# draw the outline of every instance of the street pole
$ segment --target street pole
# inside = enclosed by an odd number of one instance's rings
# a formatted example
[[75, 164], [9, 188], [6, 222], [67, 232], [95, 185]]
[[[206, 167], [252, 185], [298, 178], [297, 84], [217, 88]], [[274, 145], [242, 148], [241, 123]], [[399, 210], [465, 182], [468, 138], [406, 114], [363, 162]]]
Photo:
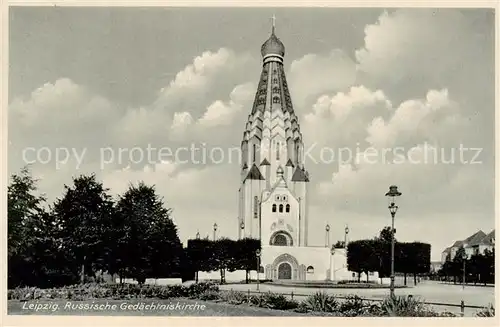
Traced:
[[463, 282], [462, 280], [463, 291], [465, 288], [465, 278], [466, 276], [465, 271], [466, 265], [466, 261], [467, 260], [463, 259]]
[[395, 249], [395, 236], [394, 221], [395, 217], [398, 207], [395, 203], [395, 197], [401, 196], [401, 192], [398, 191], [397, 186], [391, 185], [388, 192], [384, 195], [389, 198], [389, 206], [388, 208], [391, 214], [391, 265], [390, 288], [390, 295], [392, 299], [394, 297], [395, 279], [394, 271]]
[[257, 291], [259, 291], [260, 281], [260, 254], [261, 256], [260, 250], [257, 250], [256, 254], [257, 264]]
[[394, 296], [394, 284], [395, 280], [394, 271], [394, 258], [395, 246], [394, 227], [394, 223], [395, 213], [391, 212], [392, 221], [391, 228], [391, 266], [390, 287], [390, 295], [392, 299]]
[[333, 254], [331, 254], [330, 257], [330, 274], [329, 278], [332, 282], [334, 280], [333, 275]]

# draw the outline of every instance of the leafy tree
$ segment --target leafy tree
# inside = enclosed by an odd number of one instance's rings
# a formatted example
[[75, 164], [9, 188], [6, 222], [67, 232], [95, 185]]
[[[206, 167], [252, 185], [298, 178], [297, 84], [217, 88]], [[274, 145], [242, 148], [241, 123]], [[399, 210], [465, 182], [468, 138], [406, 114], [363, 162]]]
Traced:
[[141, 182], [136, 186], [131, 185], [127, 191], [121, 196], [116, 206], [116, 213], [113, 219], [113, 233], [114, 245], [112, 251], [110, 269], [118, 273], [121, 281], [125, 275], [135, 279], [142, 284], [147, 277], [159, 278], [164, 277], [179, 277], [183, 268], [183, 262], [185, 258], [182, 246], [177, 234], [177, 229], [170, 216], [171, 210], [164, 207], [163, 201], [156, 193], [155, 188]]
[[261, 244], [260, 240], [248, 238], [244, 238], [235, 242], [235, 258], [234, 262], [235, 266], [233, 269], [244, 270], [247, 272], [245, 277], [246, 283], [248, 283], [250, 270], [256, 270], [260, 268], [257, 265], [257, 250], [261, 250]]
[[227, 238], [220, 238], [214, 242], [214, 248], [212, 260], [213, 264], [216, 269], [220, 270], [221, 278], [221, 284], [225, 283], [225, 274], [226, 270], [230, 270], [234, 271], [236, 266], [236, 261], [235, 257], [236, 252], [235, 241], [231, 240]]
[[417, 274], [425, 274], [430, 272], [431, 247], [431, 245], [426, 243], [418, 242], [411, 243], [412, 254], [414, 257], [412, 267], [412, 271], [414, 279], [414, 284], [417, 285]]
[[36, 195], [37, 191], [36, 181], [31, 175], [30, 171], [25, 167], [19, 173], [12, 176], [12, 180], [8, 188], [8, 287], [27, 286], [51, 287], [74, 283], [77, 279], [68, 268], [71, 264], [71, 258], [64, 255], [61, 242], [58, 238], [60, 227], [56, 218], [48, 209], [43, 207], [45, 200], [44, 196]]
[[335, 248], [345, 248], [345, 242], [343, 241], [338, 241], [332, 246]]
[[[382, 241], [382, 242], [386, 242], [391, 243], [392, 236], [391, 227], [389, 226], [385, 226], [380, 232], [378, 239]], [[396, 229], [394, 229], [394, 234], [396, 234]], [[395, 242], [397, 242], [396, 238], [395, 237]]]
[[379, 259], [377, 255], [377, 250], [379, 241], [375, 240], [358, 240], [358, 241], [349, 242], [347, 250], [347, 261], [348, 269], [358, 273], [358, 282], [360, 279], [360, 274], [364, 271], [368, 277], [368, 272], [372, 271], [376, 271], [380, 268], [380, 263]]
[[[202, 271], [206, 272], [215, 270], [211, 259], [214, 255], [213, 251], [214, 251], [213, 241], [206, 239], [194, 239], [188, 240], [187, 245], [186, 251], [191, 267], [195, 272]], [[196, 272], [196, 282], [198, 282], [198, 275]]]
[[178, 277], [191, 268], [188, 262], [188, 255], [184, 250], [177, 234], [177, 229], [170, 216], [172, 210], [164, 208], [163, 201], [156, 193], [154, 187], [148, 186], [141, 182], [136, 186], [131, 185], [127, 191], [120, 197], [116, 206], [116, 213], [113, 218], [112, 239], [114, 240], [108, 264], [109, 271], [118, 274], [122, 283], [124, 276], [135, 278], [142, 283], [148, 277], [160, 278], [165, 277]]
[[85, 275], [93, 276], [97, 270], [106, 269], [109, 249], [113, 240], [109, 238], [112, 227], [113, 209], [113, 201], [102, 184], [96, 180], [95, 175], [86, 176], [82, 175], [73, 179], [73, 186], [64, 186], [65, 191], [63, 197], [55, 202], [53, 212], [60, 226], [58, 235], [61, 241], [61, 249], [65, 255], [72, 259], [70, 270], [75, 274], [79, 274], [82, 269], [81, 279], [83, 283]]
[[454, 281], [456, 284], [457, 278], [458, 275], [460, 281], [464, 280], [463, 279], [463, 267], [465, 251], [464, 247], [462, 245], [457, 251], [454, 257], [452, 262], [453, 262]]
[[19, 174], [15, 174], [11, 176], [11, 182], [8, 188], [7, 194], [8, 210], [8, 256], [9, 258], [24, 252], [30, 241], [27, 237], [34, 228], [35, 218], [44, 212], [43, 205], [45, 201], [45, 197], [40, 195], [36, 195], [37, 189], [36, 180], [32, 177], [28, 167], [23, 167]]

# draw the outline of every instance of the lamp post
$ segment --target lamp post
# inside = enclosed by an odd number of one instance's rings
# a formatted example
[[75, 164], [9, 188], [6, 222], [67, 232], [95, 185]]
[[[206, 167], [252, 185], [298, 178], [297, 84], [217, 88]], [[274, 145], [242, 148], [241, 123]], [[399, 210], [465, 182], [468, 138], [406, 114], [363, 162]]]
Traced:
[[335, 270], [333, 257], [335, 253], [335, 249], [333, 245], [332, 246], [330, 252], [331, 253], [330, 260], [330, 266], [331, 272], [330, 277], [333, 282], [335, 279]]
[[260, 277], [260, 259], [261, 253], [260, 249], [257, 249], [256, 253], [257, 265], [257, 291], [259, 291]]
[[347, 225], [346, 224], [345, 231], [345, 235], [344, 244], [344, 248], [348, 249], [347, 248], [347, 236], [349, 232], [349, 229]]
[[388, 208], [391, 214], [392, 221], [391, 226], [391, 265], [390, 288], [390, 296], [394, 298], [394, 282], [395, 278], [394, 273], [394, 252], [395, 252], [394, 223], [395, 216], [398, 209], [398, 207], [395, 203], [395, 197], [401, 196], [401, 193], [398, 191], [397, 186], [393, 185], [389, 187], [389, 191], [384, 195], [387, 196], [389, 200], [389, 204]]
[[325, 229], [326, 233], [325, 238], [325, 247], [329, 247], [330, 244], [329, 239], [329, 234], [330, 228], [329, 224], [326, 224]]
[[244, 238], [244, 233], [245, 223], [242, 221], [241, 220], [240, 227], [240, 239], [243, 238]]
[[216, 235], [217, 227], [218, 227], [216, 223], [214, 223], [213, 228], [213, 238], [215, 242], [216, 239]]
[[465, 288], [465, 284], [466, 272], [465, 273], [466, 266], [466, 261], [468, 256], [467, 255], [464, 248], [464, 252], [462, 256], [463, 264], [463, 274], [462, 287], [463, 291]]
[[[195, 278], [195, 282], [198, 283], [199, 277], [199, 272], [200, 271], [196, 270]], [[196, 240], [200, 240], [200, 235], [199, 231], [197, 231], [196, 236]]]

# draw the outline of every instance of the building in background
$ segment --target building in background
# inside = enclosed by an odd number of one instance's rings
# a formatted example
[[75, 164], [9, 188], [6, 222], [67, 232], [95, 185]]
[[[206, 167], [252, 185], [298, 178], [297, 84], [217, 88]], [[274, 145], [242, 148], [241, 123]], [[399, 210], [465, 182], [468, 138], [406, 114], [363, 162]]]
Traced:
[[488, 234], [486, 234], [480, 230], [463, 240], [455, 241], [452, 246], [448, 247], [442, 252], [441, 259], [441, 263], [443, 263], [447, 260], [453, 260], [458, 250], [462, 247], [464, 248], [466, 253], [469, 258], [473, 255], [478, 254], [483, 254], [487, 250], [491, 251], [494, 247], [495, 241], [495, 229]]

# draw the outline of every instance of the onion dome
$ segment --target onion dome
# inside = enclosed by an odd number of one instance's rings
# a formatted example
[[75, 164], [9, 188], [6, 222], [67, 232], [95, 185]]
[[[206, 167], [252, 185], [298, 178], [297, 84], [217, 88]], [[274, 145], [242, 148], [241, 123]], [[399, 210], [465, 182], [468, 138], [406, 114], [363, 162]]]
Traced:
[[284, 57], [285, 53], [285, 48], [283, 44], [275, 34], [274, 31], [274, 26], [270, 37], [263, 44], [261, 48], [261, 53], [263, 58], [264, 57], [268, 55], [278, 55], [282, 57]]

